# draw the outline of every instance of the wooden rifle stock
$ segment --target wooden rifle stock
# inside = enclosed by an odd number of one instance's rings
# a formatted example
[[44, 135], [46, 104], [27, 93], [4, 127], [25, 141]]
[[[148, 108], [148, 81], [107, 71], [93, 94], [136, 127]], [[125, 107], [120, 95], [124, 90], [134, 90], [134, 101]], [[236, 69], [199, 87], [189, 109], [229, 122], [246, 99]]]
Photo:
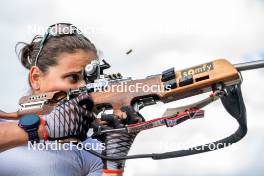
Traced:
[[[112, 108], [115, 114], [119, 116], [122, 113], [120, 109], [122, 106], [133, 105], [137, 105], [140, 109], [145, 106], [155, 104], [156, 101], [160, 101], [166, 103], [178, 100], [210, 91], [216, 89], [218, 85], [225, 86], [239, 84], [241, 80], [239, 71], [264, 67], [264, 61], [258, 61], [254, 63], [250, 63], [233, 65], [224, 59], [221, 59], [199, 65], [186, 69], [175, 71], [174, 68], [169, 69], [158, 75], [150, 76], [144, 79], [130, 80], [120, 80], [108, 81], [107, 88], [100, 91], [89, 92], [95, 104], [94, 110], [97, 113], [103, 110]], [[16, 119], [25, 114], [34, 113], [42, 115], [51, 111], [58, 102], [67, 97], [67, 93], [58, 91], [50, 92], [38, 95], [25, 96], [20, 99], [19, 103], [21, 107], [16, 113], [8, 113], [0, 112], [0, 118], [12, 119]]]
[[[92, 92], [91, 95], [95, 103], [96, 107], [100, 109], [107, 106], [112, 107], [116, 115], [120, 114], [120, 109], [122, 106], [133, 105], [134, 103], [147, 104], [151, 104], [155, 101], [160, 101], [166, 103], [177, 100], [196, 95], [210, 91], [215, 88], [216, 84], [221, 84], [224, 86], [228, 86], [232, 85], [237, 84], [241, 81], [240, 78], [239, 73], [234, 66], [227, 61], [228, 60], [221, 59], [179, 71], [175, 71], [174, 69], [170, 69], [166, 71], [162, 74], [149, 77], [144, 79], [132, 80], [125, 82], [126, 89], [121, 92], [119, 92], [116, 90], [109, 92]], [[108, 85], [111, 87], [118, 87], [125, 83], [121, 82], [113, 83]], [[135, 91], [131, 92], [128, 88], [131, 87], [136, 87], [136, 85], [140, 85], [141, 89], [139, 88]], [[158, 88], [154, 90], [150, 88]]]

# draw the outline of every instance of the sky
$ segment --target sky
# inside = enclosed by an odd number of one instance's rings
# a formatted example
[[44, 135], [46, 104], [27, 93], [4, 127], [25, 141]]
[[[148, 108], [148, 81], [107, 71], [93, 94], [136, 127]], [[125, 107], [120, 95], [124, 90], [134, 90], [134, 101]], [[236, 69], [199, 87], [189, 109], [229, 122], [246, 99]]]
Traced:
[[[173, 66], [177, 70], [186, 68], [220, 58], [226, 58], [232, 63], [264, 59], [264, 0], [223, 0], [219, 1], [201, 0], [197, 1], [193, 0], [178, 1], [174, 0], [119, 0], [105, 1], [77, 0], [73, 1], [55, 0], [36, 1], [32, 0], [10, 0], [0, 2], [0, 37], [1, 41], [0, 45], [1, 51], [0, 78], [2, 86], [0, 88], [0, 109], [6, 111], [16, 111], [18, 99], [28, 92], [27, 77], [28, 72], [20, 64], [13, 49], [18, 41], [30, 42], [36, 34], [44, 34], [45, 29], [50, 25], [59, 22], [69, 22], [80, 28], [102, 53], [102, 58], [106, 59], [113, 66], [109, 72], [121, 72], [125, 77], [140, 78], [159, 73]], [[264, 165], [261, 160], [264, 156], [262, 150], [264, 146], [263, 130], [264, 120], [262, 116], [264, 101], [263, 97], [264, 83], [263, 70], [242, 72], [243, 78], [242, 88], [248, 115], [248, 134], [242, 141], [230, 147], [216, 151], [198, 155], [174, 159], [155, 161], [146, 159], [127, 161], [125, 176], [144, 175], [162, 176], [179, 175], [217, 175], [221, 176], [238, 175], [261, 175], [264, 171]], [[219, 101], [205, 108], [206, 114], [205, 118], [186, 122], [176, 127], [168, 129], [163, 127], [140, 133], [129, 154], [160, 152], [177, 149], [181, 145], [191, 146], [213, 141], [229, 135], [236, 130], [237, 126], [235, 122], [225, 111]], [[180, 106], [206, 96], [206, 94], [196, 97], [164, 105], [160, 103], [152, 107], [147, 107], [140, 112], [148, 119], [161, 116], [166, 107]], [[134, 50], [129, 55], [125, 54], [130, 49]]]

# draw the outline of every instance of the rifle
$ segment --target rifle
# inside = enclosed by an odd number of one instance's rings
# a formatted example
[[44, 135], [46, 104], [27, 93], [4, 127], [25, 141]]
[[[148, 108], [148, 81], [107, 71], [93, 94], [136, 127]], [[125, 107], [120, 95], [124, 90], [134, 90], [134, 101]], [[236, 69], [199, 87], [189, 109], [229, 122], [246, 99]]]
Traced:
[[[69, 90], [68, 92], [56, 91], [36, 95], [24, 96], [19, 101], [20, 108], [17, 112], [11, 113], [0, 112], [0, 117], [8, 119], [17, 119], [24, 114], [35, 113], [42, 115], [51, 111], [58, 102], [64, 99], [69, 99], [82, 93], [89, 93], [94, 101], [94, 113], [98, 113], [109, 109], [113, 109], [113, 114], [119, 116], [122, 114], [121, 107], [131, 105], [138, 111], [143, 108], [154, 104], [158, 101], [166, 103], [178, 100], [200, 94], [212, 91], [209, 97], [200, 101], [186, 106], [175, 108], [170, 108], [165, 111], [162, 117], [145, 122], [129, 125], [119, 129], [106, 130], [96, 129], [96, 133], [101, 134], [116, 131], [122, 132], [125, 131], [130, 133], [148, 129], [164, 125], [171, 127], [176, 125], [188, 119], [200, 118], [204, 116], [204, 111], [200, 109], [221, 97], [223, 103], [226, 91], [229, 87], [236, 86], [240, 87], [243, 78], [239, 72], [264, 67], [264, 62], [263, 60], [237, 64], [233, 65], [225, 59], [220, 59], [178, 71], [173, 68], [164, 71], [160, 74], [148, 76], [144, 79], [138, 79], [134, 80], [130, 78], [123, 79], [120, 74], [114, 75], [107, 75], [103, 74], [103, 70], [111, 66], [103, 60], [102, 66], [98, 61], [93, 62], [85, 68], [85, 74], [87, 82], [85, 86], [75, 90]], [[160, 154], [151, 154], [135, 155], [117, 158], [104, 156], [92, 150], [90, 152], [104, 159], [113, 160], [143, 158], [150, 157], [154, 159], [161, 159], [184, 156], [209, 151], [208, 147], [202, 150], [199, 147], [195, 150], [191, 149]], [[225, 107], [228, 112], [239, 122], [239, 128], [235, 133], [224, 139], [214, 142], [214, 144], [222, 143], [227, 144], [235, 143], [244, 137], [247, 131], [246, 120], [246, 114], [244, 104], [240, 107], [241, 112], [235, 114], [229, 111], [230, 107]], [[135, 92], [130, 89], [135, 88], [141, 85]], [[243, 103], [242, 94], [238, 96]], [[121, 87], [122, 91], [117, 90]]]

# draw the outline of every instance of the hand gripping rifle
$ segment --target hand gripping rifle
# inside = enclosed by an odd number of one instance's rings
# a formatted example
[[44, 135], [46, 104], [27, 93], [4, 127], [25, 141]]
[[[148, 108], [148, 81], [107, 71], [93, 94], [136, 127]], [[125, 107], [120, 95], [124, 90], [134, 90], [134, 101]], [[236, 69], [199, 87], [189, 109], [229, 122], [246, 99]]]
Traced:
[[242, 139], [246, 134], [247, 130], [246, 115], [246, 111], [241, 91], [242, 78], [240, 72], [242, 71], [260, 68], [264, 67], [264, 60], [232, 65], [226, 59], [219, 59], [211, 62], [195, 66], [184, 70], [176, 71], [172, 68], [165, 71], [161, 74], [149, 76], [144, 79], [133, 80], [130, 78], [123, 79], [120, 74], [114, 75], [104, 75], [103, 70], [111, 66], [103, 60], [102, 66], [99, 61], [94, 61], [85, 68], [85, 76], [87, 80], [87, 85], [76, 90], [70, 90], [68, 93], [59, 91], [45, 93], [37, 95], [25, 96], [20, 99], [19, 104], [21, 107], [16, 113], [10, 113], [0, 112], [0, 117], [8, 119], [16, 119], [25, 114], [34, 113], [41, 115], [45, 114], [51, 111], [58, 102], [66, 98], [70, 98], [87, 91], [91, 96], [95, 103], [94, 112], [98, 113], [108, 109], [113, 109], [114, 114], [120, 116], [123, 112], [119, 109], [125, 105], [132, 105], [137, 111], [147, 106], [152, 105], [159, 101], [166, 103], [212, 91], [208, 98], [186, 106], [175, 108], [168, 108], [164, 113], [162, 117], [148, 121], [124, 126], [125, 127], [109, 130], [102, 130], [98, 124], [95, 130], [97, 134], [116, 132], [126, 132], [131, 133], [162, 126], [172, 127], [180, 123], [189, 119], [199, 118], [204, 116], [204, 112], [202, 108], [220, 98], [225, 108], [231, 116], [235, 118], [240, 127], [231, 135], [223, 139], [210, 143], [183, 150], [154, 154], [146, 154], [117, 157], [104, 156], [92, 150], [87, 151], [103, 159], [111, 160], [130, 159], [142, 158], [163, 159], [186, 156], [211, 151], [210, 145], [218, 146], [215, 150], [228, 146]]

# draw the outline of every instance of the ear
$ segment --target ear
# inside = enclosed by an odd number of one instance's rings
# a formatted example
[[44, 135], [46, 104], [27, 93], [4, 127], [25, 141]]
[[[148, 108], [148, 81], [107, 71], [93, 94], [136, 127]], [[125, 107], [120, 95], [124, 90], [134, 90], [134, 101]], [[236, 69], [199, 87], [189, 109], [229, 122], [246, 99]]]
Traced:
[[31, 67], [29, 75], [30, 86], [31, 84], [32, 89], [34, 92], [40, 90], [40, 86], [41, 82], [40, 80], [42, 71], [41, 73], [41, 70], [36, 66], [32, 66], [34, 67]]

